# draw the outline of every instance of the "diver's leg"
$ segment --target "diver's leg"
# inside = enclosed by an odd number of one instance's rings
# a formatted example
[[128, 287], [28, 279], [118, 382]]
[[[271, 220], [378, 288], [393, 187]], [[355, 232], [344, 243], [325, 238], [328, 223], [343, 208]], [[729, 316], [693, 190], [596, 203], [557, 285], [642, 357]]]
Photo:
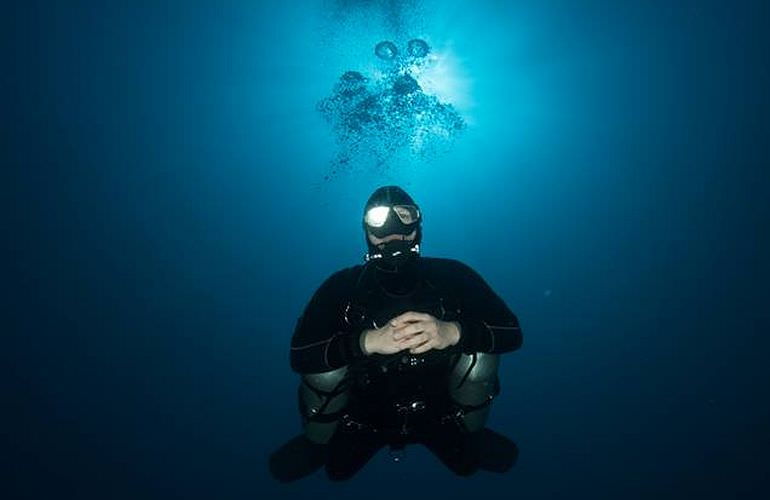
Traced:
[[472, 475], [479, 469], [481, 462], [481, 442], [482, 432], [467, 432], [452, 422], [438, 422], [420, 440], [443, 464], [457, 475], [466, 476]]
[[492, 401], [499, 391], [498, 371], [499, 361], [499, 355], [478, 352], [471, 354], [460, 354], [449, 375], [449, 395], [453, 402], [457, 404], [460, 410], [459, 414], [462, 425], [467, 432], [475, 432], [483, 429], [489, 416]]
[[289, 482], [297, 480], [312, 474], [324, 465], [327, 455], [326, 445], [312, 443], [302, 433], [290, 440], [270, 455], [269, 460], [269, 469], [273, 477], [282, 482]]
[[499, 383], [497, 377], [497, 368], [499, 364], [499, 355], [476, 352], [472, 354], [459, 354], [449, 373], [449, 396], [454, 407], [449, 419], [441, 419], [423, 438], [422, 442], [450, 469], [456, 474], [468, 476], [478, 471], [481, 461], [481, 444], [482, 432], [489, 416], [490, 404], [499, 391]]
[[448, 378], [448, 391], [453, 408], [449, 419], [441, 419], [424, 437], [422, 442], [451, 470], [458, 475], [471, 475], [479, 469], [481, 461], [481, 440], [490, 409], [490, 403], [499, 391], [497, 372], [499, 361], [499, 355], [480, 353], [468, 354], [460, 354], [452, 366]]
[[347, 404], [349, 397], [349, 388], [347, 376], [348, 368], [344, 366], [335, 370], [321, 373], [303, 374], [299, 390], [299, 404], [305, 436], [313, 443], [322, 444], [327, 444], [336, 431], [341, 415]]
[[344, 481], [356, 474], [385, 444], [384, 438], [377, 433], [366, 431], [352, 431], [344, 429], [336, 433], [328, 445], [329, 447], [326, 463], [327, 476], [334, 481]]

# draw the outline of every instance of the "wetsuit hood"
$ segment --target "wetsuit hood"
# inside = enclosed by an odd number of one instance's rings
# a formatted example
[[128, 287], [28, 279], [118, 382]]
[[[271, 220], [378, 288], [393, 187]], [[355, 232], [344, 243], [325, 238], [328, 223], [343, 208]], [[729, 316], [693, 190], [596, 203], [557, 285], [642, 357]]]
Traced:
[[[385, 272], [394, 273], [413, 268], [420, 254], [420, 245], [422, 237], [422, 215], [418, 206], [411, 197], [401, 188], [397, 186], [383, 186], [374, 191], [366, 202], [362, 224], [368, 251], [365, 257], [366, 262], [373, 261], [378, 269]], [[393, 234], [410, 235], [413, 231], [417, 231], [414, 240], [394, 240], [387, 242], [382, 249], [371, 242], [368, 235], [370, 231], [378, 239]]]

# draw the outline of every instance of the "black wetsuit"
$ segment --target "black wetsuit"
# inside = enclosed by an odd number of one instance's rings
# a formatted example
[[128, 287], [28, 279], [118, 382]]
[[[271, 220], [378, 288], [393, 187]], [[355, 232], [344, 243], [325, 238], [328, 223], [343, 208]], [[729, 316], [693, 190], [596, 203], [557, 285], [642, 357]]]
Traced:
[[[522, 338], [517, 317], [475, 271], [456, 260], [437, 258], [419, 257], [398, 273], [387, 273], [371, 263], [347, 268], [331, 275], [316, 292], [299, 319], [291, 343], [291, 367], [299, 373], [318, 373], [336, 369], [342, 366], [350, 366], [355, 380], [355, 401], [360, 402], [363, 398], [388, 405], [412, 390], [440, 397], [446, 385], [442, 384], [455, 354], [480, 352], [497, 354], [515, 350], [521, 346]], [[366, 329], [377, 328], [406, 311], [425, 312], [443, 321], [457, 321], [461, 328], [460, 342], [445, 350], [433, 350], [421, 355], [410, 355], [404, 352], [387, 356], [376, 354], [367, 357], [361, 349], [361, 334]], [[382, 416], [382, 409], [375, 406], [370, 413]]]
[[397, 274], [391, 275], [375, 267], [373, 263], [346, 268], [331, 275], [315, 293], [299, 319], [292, 339], [290, 361], [293, 370], [299, 373], [318, 373], [349, 365], [367, 357], [361, 349], [360, 336], [365, 329], [381, 327], [390, 319], [409, 310], [430, 313], [440, 319], [459, 322], [461, 326], [460, 342], [451, 350], [465, 352], [503, 353], [518, 349], [523, 341], [517, 317], [477, 273], [467, 265], [453, 259], [418, 257], [411, 267]]
[[[373, 262], [344, 269], [331, 275], [315, 293], [299, 319], [291, 343], [291, 365], [293, 370], [304, 375], [345, 371], [343, 391], [351, 396], [343, 410], [326, 416], [327, 420], [340, 418], [344, 426], [334, 435], [327, 467], [330, 477], [341, 479], [349, 477], [365, 463], [381, 446], [417, 442], [425, 444], [450, 468], [460, 474], [472, 473], [478, 465], [478, 431], [473, 437], [449, 420], [458, 407], [450, 393], [448, 381], [463, 385], [481, 352], [494, 355], [519, 349], [523, 341], [517, 317], [476, 272], [461, 262], [452, 259], [417, 257], [397, 273], [387, 272], [377, 267]], [[381, 327], [394, 317], [408, 311], [424, 312], [444, 321], [457, 321], [460, 326], [460, 341], [450, 348], [412, 355], [405, 351], [393, 355], [363, 354], [361, 343], [363, 330]], [[499, 390], [496, 368], [496, 356], [486, 356], [486, 361], [494, 357], [493, 382], [469, 381], [461, 390], [474, 392], [474, 382], [484, 394], [479, 394], [483, 405], [463, 408], [472, 412], [489, 403]], [[470, 367], [457, 383], [461, 357]], [[300, 397], [300, 405], [304, 413], [308, 409]]]

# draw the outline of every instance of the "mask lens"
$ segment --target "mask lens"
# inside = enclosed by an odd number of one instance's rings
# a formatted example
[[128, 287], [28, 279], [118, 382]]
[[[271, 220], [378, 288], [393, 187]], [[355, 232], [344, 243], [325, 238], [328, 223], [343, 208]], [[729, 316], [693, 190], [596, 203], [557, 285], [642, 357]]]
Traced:
[[364, 220], [367, 225], [371, 227], [378, 228], [382, 227], [387, 219], [389, 207], [385, 206], [377, 206], [371, 208], [367, 211], [365, 215]]
[[416, 206], [412, 205], [395, 205], [393, 208], [394, 211], [399, 218], [403, 224], [407, 224], [407, 225], [415, 223], [419, 218], [419, 211]]

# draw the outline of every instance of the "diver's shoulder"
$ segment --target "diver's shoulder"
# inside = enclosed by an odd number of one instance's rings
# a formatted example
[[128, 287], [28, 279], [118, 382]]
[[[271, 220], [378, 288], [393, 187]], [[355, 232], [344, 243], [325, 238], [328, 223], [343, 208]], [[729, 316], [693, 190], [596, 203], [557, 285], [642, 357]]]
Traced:
[[447, 272], [466, 271], [470, 269], [468, 265], [457, 259], [441, 257], [428, 257], [422, 256], [421, 259], [423, 263], [423, 267], [429, 272], [442, 273]]
[[364, 266], [360, 264], [345, 267], [331, 273], [325, 280], [322, 286], [333, 287], [344, 287], [351, 286], [359, 276]]

